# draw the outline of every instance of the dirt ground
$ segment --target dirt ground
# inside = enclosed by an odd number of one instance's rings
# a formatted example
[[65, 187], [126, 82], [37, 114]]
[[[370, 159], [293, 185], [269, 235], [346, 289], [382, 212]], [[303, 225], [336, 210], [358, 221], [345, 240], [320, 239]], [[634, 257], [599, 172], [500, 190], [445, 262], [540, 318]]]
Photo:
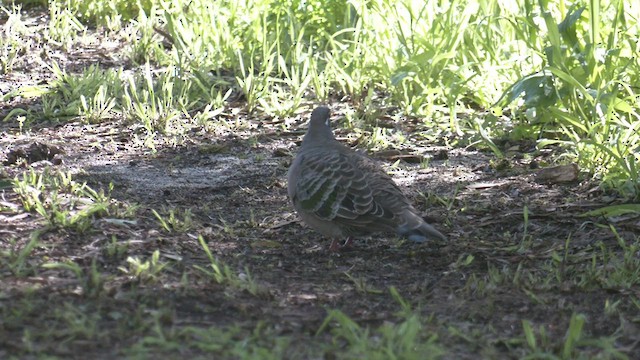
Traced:
[[[329, 241], [298, 222], [286, 194], [286, 173], [314, 104], [291, 121], [291, 127], [284, 132], [281, 121], [244, 112], [242, 103], [230, 103], [224, 117], [242, 122], [243, 127], [198, 129], [182, 136], [159, 138], [154, 152], [133, 137], [140, 131], [118, 119], [94, 126], [75, 121], [38, 123], [21, 132], [14, 121], [0, 123], [0, 161], [6, 162], [16, 150], [39, 144], [60, 153], [54, 158], [29, 164], [40, 171], [45, 167], [73, 173], [76, 180], [106, 191], [112, 182], [111, 198], [125, 206], [140, 206], [129, 223], [97, 218], [91, 231], [79, 234], [60, 229], [44, 231], [30, 262], [71, 260], [86, 268], [95, 260], [102, 274], [109, 274], [103, 295], [90, 299], [77, 292], [77, 280], [69, 273], [44, 268], [23, 278], [1, 270], [0, 308], [12, 312], [28, 299], [40, 310], [21, 310], [23, 322], [0, 325], [0, 356], [24, 353], [25, 328], [37, 335], [39, 327], [56, 326], [46, 313], [73, 303], [82, 313], [97, 315], [97, 327], [107, 333], [92, 339], [33, 339], [33, 348], [59, 356], [114, 356], [140, 339], [120, 337], [115, 316], [145, 317], [149, 311], [168, 311], [160, 318], [162, 328], [190, 325], [203, 328], [235, 325], [248, 330], [265, 323], [271, 333], [294, 339], [287, 354], [292, 357], [333, 341], [329, 331], [316, 335], [330, 309], [339, 309], [362, 326], [376, 327], [397, 320], [400, 306], [387, 291], [392, 287], [426, 320], [423, 332], [437, 334], [439, 342], [447, 349], [445, 358], [511, 358], [526, 354], [522, 331], [522, 319], [531, 320], [535, 329], [544, 328], [553, 347], [561, 346], [573, 313], [585, 314], [584, 337], [616, 336], [616, 348], [631, 357], [638, 351], [638, 308], [633, 305], [640, 295], [638, 286], [609, 288], [585, 275], [594, 261], [599, 267], [602, 248], [611, 257], [621, 256], [618, 242], [605, 219], [580, 215], [618, 201], [583, 176], [569, 183], [542, 184], [535, 181], [536, 165], [552, 162], [552, 154], [537, 151], [529, 144], [509, 144], [508, 160], [502, 165], [489, 153], [428, 143], [413, 137], [402, 151], [427, 157], [429, 166], [401, 161], [396, 167], [385, 153], [379, 159], [433, 225], [450, 238], [446, 243], [411, 244], [386, 234], [357, 239], [353, 247], [334, 255], [328, 251]], [[258, 295], [226, 287], [199, 275], [192, 266], [209, 264], [196, 238], [202, 235], [215, 256], [235, 272], [246, 275], [247, 269], [260, 288]], [[0, 236], [3, 249], [27, 243], [31, 232], [44, 226], [38, 214], [18, 211], [16, 215], [1, 215]], [[169, 266], [156, 282], [140, 283], [127, 277], [119, 270], [127, 256], [149, 257], [156, 248]], [[192, 212], [192, 225], [186, 231], [165, 232], [150, 210], [165, 214], [170, 210]], [[3, 92], [21, 85], [43, 82], [36, 62], [2, 78], [0, 86]], [[95, 61], [106, 67], [118, 65], [81, 48], [59, 57], [70, 72]], [[621, 239], [636, 240], [640, 222], [631, 216], [613, 223]], [[0, 119], [16, 107], [37, 108], [39, 99], [0, 101]], [[332, 102], [338, 137], [356, 143], [341, 126], [341, 115], [349, 104]], [[2, 179], [13, 179], [28, 168], [10, 162], [2, 167]], [[114, 240], [126, 246], [126, 253], [111, 258], [104, 254], [104, 247]], [[0, 192], [3, 202], [20, 203], [8, 186]], [[556, 255], [570, 260], [555, 273]], [[323, 358], [335, 358], [343, 345], [337, 344]], [[621, 303], [613, 316], [604, 310], [607, 304]], [[392, 124], [410, 134], [412, 122]], [[203, 354], [202, 349], [180, 350], [181, 355]], [[150, 324], [140, 336], [154, 330]]]

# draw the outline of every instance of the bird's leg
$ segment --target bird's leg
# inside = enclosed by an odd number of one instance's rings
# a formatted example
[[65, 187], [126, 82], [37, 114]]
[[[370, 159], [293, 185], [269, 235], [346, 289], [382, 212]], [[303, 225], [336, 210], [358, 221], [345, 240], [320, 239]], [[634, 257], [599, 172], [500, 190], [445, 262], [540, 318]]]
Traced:
[[329, 246], [329, 251], [333, 253], [339, 252], [341, 245], [339, 239], [335, 238], [334, 238], [331, 243], [330, 248]]
[[351, 237], [347, 237], [347, 239], [342, 244], [338, 238], [334, 238], [329, 248], [330, 252], [339, 252], [342, 248], [350, 246], [352, 243], [352, 239]]

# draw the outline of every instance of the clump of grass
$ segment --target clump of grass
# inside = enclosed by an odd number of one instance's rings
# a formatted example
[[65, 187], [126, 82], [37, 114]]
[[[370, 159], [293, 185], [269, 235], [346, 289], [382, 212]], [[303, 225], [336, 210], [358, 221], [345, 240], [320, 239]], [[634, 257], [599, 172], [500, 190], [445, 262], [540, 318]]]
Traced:
[[4, 27], [5, 31], [0, 37], [0, 74], [7, 74], [11, 72], [20, 59], [20, 55], [24, 53], [29, 47], [33, 45], [33, 41], [26, 36], [27, 32], [27, 28], [21, 17], [21, 11], [22, 9], [20, 5], [14, 5], [9, 8], [0, 5], [0, 12], [3, 12], [7, 18]]
[[342, 347], [346, 343], [343, 355], [348, 358], [385, 359], [391, 358], [406, 359], [433, 359], [438, 358], [444, 354], [443, 349], [437, 344], [437, 334], [426, 334], [423, 324], [424, 320], [412, 311], [410, 306], [399, 294], [393, 286], [390, 290], [391, 295], [401, 306], [400, 316], [402, 320], [397, 323], [386, 323], [374, 330], [368, 327], [363, 327], [339, 310], [331, 310], [318, 330], [316, 336], [330, 329], [334, 346]]
[[520, 117], [524, 123], [519, 126], [539, 128], [543, 135], [539, 140], [539, 147], [555, 144], [565, 145], [583, 168], [601, 179], [604, 189], [612, 189], [627, 197], [636, 198], [640, 195], [640, 178], [637, 165], [640, 158], [636, 150], [640, 144], [637, 120], [636, 92], [629, 81], [640, 73], [640, 67], [633, 58], [637, 45], [620, 40], [628, 37], [638, 23], [628, 22], [625, 7], [622, 1], [605, 4], [595, 1], [586, 6], [573, 6], [569, 9], [557, 8], [546, 2], [540, 2], [540, 12], [546, 31], [542, 41], [535, 44], [535, 49], [545, 55], [541, 69], [515, 82], [505, 93], [498, 105], [504, 106], [521, 98]]
[[168, 215], [164, 216], [160, 215], [156, 210], [152, 209], [151, 211], [158, 221], [163, 229], [167, 232], [186, 232], [193, 228], [192, 214], [190, 209], [186, 209], [180, 214], [181, 212], [177, 210], [171, 209], [167, 211], [162, 211]]
[[34, 266], [28, 262], [29, 257], [38, 245], [40, 241], [40, 237], [42, 233], [42, 230], [36, 230], [30, 233], [29, 240], [20, 249], [14, 240], [9, 242], [10, 244], [10, 249], [6, 250], [4, 249], [0, 250], [0, 264], [16, 276], [20, 277], [29, 275], [35, 272], [35, 266]]
[[86, 24], [106, 26], [109, 30], [117, 30], [121, 28], [122, 24], [136, 18], [142, 12], [148, 13], [153, 5], [157, 3], [156, 1], [143, 0], [139, 1], [115, 0], [96, 0], [92, 1], [72, 0], [55, 0], [54, 3], [62, 4], [77, 17]]
[[140, 282], [157, 282], [162, 272], [168, 264], [160, 260], [160, 251], [156, 249], [148, 259], [144, 260], [137, 256], [130, 256], [126, 259], [127, 265], [119, 267], [119, 270]]
[[522, 325], [524, 337], [524, 343], [526, 346], [520, 356], [524, 356], [528, 358], [548, 358], [571, 359], [586, 355], [593, 356], [596, 354], [604, 358], [618, 358], [622, 359], [627, 358], [625, 354], [615, 347], [616, 337], [594, 338], [589, 337], [584, 330], [584, 326], [588, 319], [585, 315], [577, 313], [572, 313], [565, 336], [561, 339], [556, 339], [549, 336], [543, 325], [536, 329], [529, 320], [523, 320]]
[[116, 116], [119, 103], [118, 98], [123, 90], [121, 78], [122, 74], [121, 70], [103, 70], [94, 64], [85, 68], [81, 74], [71, 74], [62, 68], [54, 61], [49, 67], [53, 77], [48, 84], [24, 87], [8, 95], [32, 98], [39, 98], [42, 103], [40, 111], [18, 109], [9, 113], [5, 119], [6, 121], [15, 117], [23, 117], [21, 123], [26, 125], [40, 121], [50, 121], [59, 122], [63, 120], [71, 121], [78, 119], [85, 123], [99, 123], [111, 120]]
[[[158, 323], [150, 334], [141, 339], [131, 347], [125, 351], [127, 355], [135, 357], [140, 356], [146, 356], [149, 352], [160, 351], [165, 355], [170, 354], [180, 354], [187, 347], [192, 350], [196, 349], [214, 357], [225, 358], [252, 359], [279, 359], [286, 358], [291, 355], [290, 345], [292, 340], [289, 336], [278, 335], [276, 329], [271, 329], [265, 324], [261, 322], [255, 328], [246, 330], [236, 326], [217, 327], [213, 326], [206, 328], [191, 326], [175, 327], [167, 329], [163, 328]], [[303, 357], [307, 354], [299, 354]]]
[[[524, 290], [536, 303], [544, 303], [544, 299], [539, 298], [536, 294], [546, 291], [557, 291], [564, 287], [568, 287], [590, 291], [597, 289], [606, 289], [618, 291], [626, 291], [640, 284], [640, 262], [636, 255], [640, 246], [639, 239], [625, 239], [619, 235], [615, 228], [610, 227], [616, 241], [612, 244], [599, 241], [589, 248], [577, 250], [573, 248], [571, 235], [566, 238], [564, 243], [533, 266], [529, 261], [524, 260], [513, 266], [509, 266], [502, 264], [489, 264], [487, 271], [483, 274], [472, 274], [467, 281], [466, 288], [480, 296], [484, 296], [502, 288], [514, 286]], [[501, 249], [509, 253], [523, 255], [534, 253], [532, 235], [524, 234], [520, 244]]]
[[177, 108], [176, 91], [182, 90], [181, 83], [173, 74], [173, 69], [164, 70], [156, 81], [152, 75], [151, 69], [148, 63], [144, 68], [144, 72], [139, 80], [129, 76], [127, 85], [124, 90], [123, 103], [123, 113], [130, 122], [141, 124], [146, 130], [148, 135], [151, 136], [157, 132], [164, 134], [168, 133], [174, 125], [181, 113], [179, 108]]
[[95, 257], [88, 268], [84, 268], [75, 262], [69, 260], [65, 262], [48, 262], [42, 265], [42, 268], [69, 271], [75, 276], [82, 289], [82, 294], [89, 297], [97, 297], [101, 295], [104, 289], [105, 278], [98, 267]]
[[105, 193], [104, 190], [97, 191], [91, 188], [85, 183], [79, 183], [73, 180], [71, 174], [62, 172], [52, 173], [48, 170], [40, 173], [31, 170], [14, 179], [13, 189], [15, 193], [19, 195], [22, 205], [26, 211], [38, 213], [46, 221], [48, 228], [63, 228], [73, 230], [80, 233], [92, 230], [94, 219], [110, 215], [130, 216], [127, 212], [121, 209], [111, 201], [109, 193]]
[[85, 35], [86, 30], [85, 26], [81, 23], [71, 10], [62, 4], [56, 1], [51, 1], [49, 4], [49, 23], [47, 35], [48, 40], [52, 43], [63, 48], [65, 50], [69, 50], [78, 39], [80, 37]]
[[198, 242], [205, 253], [209, 262], [209, 266], [207, 267], [196, 265], [193, 267], [219, 284], [227, 286], [233, 290], [245, 290], [253, 296], [257, 296], [266, 294], [266, 289], [262, 288], [254, 279], [249, 271], [249, 269], [245, 267], [244, 272], [238, 273], [232, 271], [230, 267], [213, 256], [203, 237], [200, 235], [198, 238]]

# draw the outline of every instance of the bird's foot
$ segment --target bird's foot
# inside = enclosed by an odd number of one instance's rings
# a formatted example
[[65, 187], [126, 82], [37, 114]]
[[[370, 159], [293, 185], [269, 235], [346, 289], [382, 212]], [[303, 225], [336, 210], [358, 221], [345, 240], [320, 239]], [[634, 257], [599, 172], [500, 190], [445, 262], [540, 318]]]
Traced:
[[352, 239], [353, 238], [349, 237], [343, 243], [338, 239], [333, 239], [331, 244], [329, 248], [329, 251], [335, 253], [340, 251], [345, 248], [350, 246], [352, 243]]

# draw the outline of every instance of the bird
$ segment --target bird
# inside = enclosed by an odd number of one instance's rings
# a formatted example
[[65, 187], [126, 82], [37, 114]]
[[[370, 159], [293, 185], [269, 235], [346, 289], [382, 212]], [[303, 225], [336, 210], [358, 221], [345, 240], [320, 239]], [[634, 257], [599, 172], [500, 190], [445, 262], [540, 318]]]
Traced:
[[312, 111], [308, 127], [298, 151], [288, 170], [287, 179], [288, 195], [292, 204], [302, 221], [319, 233], [331, 239], [330, 251], [334, 252], [349, 244], [354, 236], [364, 235], [380, 232], [393, 232], [413, 242], [421, 243], [431, 239], [446, 240], [445, 236], [425, 221], [389, 175], [373, 160], [364, 154], [353, 150], [336, 140], [330, 125], [330, 109], [325, 106], [319, 106]]

